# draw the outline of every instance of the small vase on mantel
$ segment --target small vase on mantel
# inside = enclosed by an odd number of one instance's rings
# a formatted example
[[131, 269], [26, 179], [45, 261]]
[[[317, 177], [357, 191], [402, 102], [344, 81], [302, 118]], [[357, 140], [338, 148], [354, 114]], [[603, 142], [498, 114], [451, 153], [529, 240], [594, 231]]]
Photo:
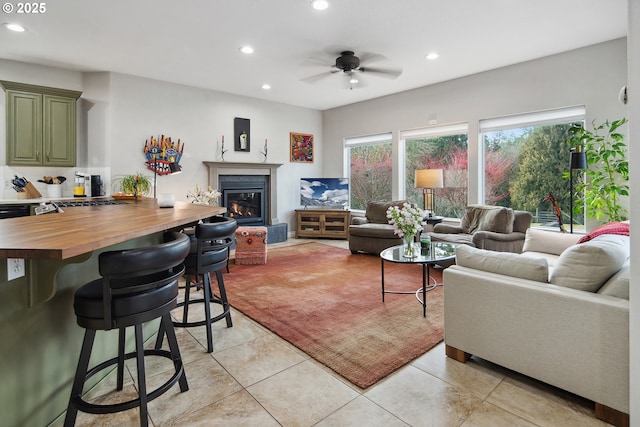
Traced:
[[418, 256], [418, 252], [416, 247], [414, 244], [414, 235], [409, 235], [405, 234], [403, 237], [404, 242], [403, 244], [404, 248], [403, 254], [404, 258], [409, 259], [413, 259]]

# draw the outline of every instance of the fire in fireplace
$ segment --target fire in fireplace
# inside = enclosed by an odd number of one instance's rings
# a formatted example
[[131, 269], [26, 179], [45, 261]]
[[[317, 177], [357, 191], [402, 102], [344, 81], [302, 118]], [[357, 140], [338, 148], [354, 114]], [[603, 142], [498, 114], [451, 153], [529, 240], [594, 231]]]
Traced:
[[239, 225], [265, 225], [267, 214], [267, 184], [266, 180], [256, 180], [256, 177], [249, 181], [246, 176], [225, 176], [226, 179], [220, 181], [223, 205], [227, 208], [227, 215], [236, 219]]
[[250, 192], [227, 190], [226, 193], [226, 204], [229, 216], [237, 220], [258, 218], [262, 216], [262, 191]]

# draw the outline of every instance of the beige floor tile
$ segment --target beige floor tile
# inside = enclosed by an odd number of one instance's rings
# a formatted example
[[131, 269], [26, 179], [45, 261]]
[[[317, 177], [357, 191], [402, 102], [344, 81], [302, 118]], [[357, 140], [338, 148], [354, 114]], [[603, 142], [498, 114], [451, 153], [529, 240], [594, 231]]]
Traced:
[[[191, 413], [220, 400], [242, 389], [239, 383], [221, 367], [211, 356], [198, 359], [185, 365], [189, 388], [188, 392], [180, 392], [179, 385], [175, 385], [168, 391], [150, 403], [150, 414], [155, 425], [163, 425], [172, 422], [185, 414]], [[148, 379], [149, 388], [155, 388], [168, 379], [166, 375], [157, 375]]]
[[358, 396], [358, 393], [318, 366], [313, 361], [307, 360], [247, 388], [248, 392], [284, 427], [293, 426], [301, 427], [313, 425], [331, 414]]
[[412, 426], [439, 426], [448, 427], [461, 425], [480, 404], [482, 400], [473, 393], [453, 386], [412, 366], [407, 366], [366, 392], [364, 396]]
[[357, 426], [378, 427], [407, 427], [408, 425], [390, 413], [386, 411], [363, 396], [360, 396], [315, 425], [315, 427], [328, 427]]
[[486, 402], [483, 402], [460, 427], [536, 427], [536, 425], [525, 420], [513, 414]]
[[[103, 426], [108, 427], [133, 426], [140, 425], [140, 412], [138, 407], [126, 411], [110, 414], [93, 414], [78, 412], [75, 425], [77, 427], [88, 426]], [[99, 404], [110, 404], [119, 403], [139, 398], [137, 390], [131, 382], [120, 391], [115, 390], [115, 375], [113, 375], [114, 380], [111, 383], [110, 379], [96, 387], [98, 390], [92, 390], [92, 397], [85, 397], [90, 403]]]
[[266, 335], [256, 339], [215, 353], [214, 357], [239, 383], [246, 387], [273, 375], [305, 360], [299, 353], [291, 350], [289, 346], [283, 345], [281, 339], [273, 336]]
[[473, 358], [466, 363], [461, 363], [450, 358], [445, 355], [445, 344], [441, 343], [428, 352], [411, 363], [411, 365], [443, 380], [450, 384], [467, 390], [475, 393], [482, 399], [486, 398], [504, 378], [506, 373], [501, 373], [499, 368], [495, 365], [491, 365], [484, 361]]
[[609, 425], [593, 417], [593, 403], [557, 389], [521, 376], [515, 378], [508, 377], [486, 398], [488, 402], [535, 424], [542, 427], [572, 427], [606, 426]]
[[186, 426], [193, 427], [227, 426], [240, 427], [279, 427], [278, 422], [243, 389], [217, 402], [207, 406], [197, 411], [189, 413], [185, 413], [178, 419], [169, 424], [157, 424], [156, 427], [163, 427], [167, 426], [176, 427], [182, 427]]

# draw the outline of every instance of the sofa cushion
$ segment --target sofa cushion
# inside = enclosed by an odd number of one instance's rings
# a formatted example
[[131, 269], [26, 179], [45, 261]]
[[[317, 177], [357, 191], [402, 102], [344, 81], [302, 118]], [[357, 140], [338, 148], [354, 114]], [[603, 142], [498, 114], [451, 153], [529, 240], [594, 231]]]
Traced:
[[547, 282], [548, 278], [548, 268], [546, 259], [530, 257], [519, 254], [504, 252], [498, 252], [475, 248], [470, 246], [463, 245], [456, 248], [456, 265], [462, 266], [479, 270], [542, 282]]
[[526, 232], [523, 252], [532, 252], [559, 255], [569, 247], [577, 243], [580, 238], [580, 235], [548, 231], [536, 228], [529, 228]]
[[391, 239], [395, 238], [400, 239], [394, 232], [393, 226], [388, 224], [370, 223], [367, 223], [359, 225], [351, 225], [349, 228], [349, 236], [356, 236], [376, 238], [387, 238]]
[[469, 234], [462, 234], [464, 233], [457, 234], [437, 233], [431, 232], [430, 235], [432, 241], [442, 241], [451, 243], [455, 243], [461, 245], [469, 245], [475, 247], [475, 245], [473, 242], [473, 235]]
[[368, 221], [372, 223], [384, 224], [388, 223], [387, 213], [387, 209], [392, 206], [397, 206], [402, 207], [406, 200], [401, 200], [397, 201], [385, 202], [373, 201], [367, 202], [367, 206], [365, 211], [365, 215]]
[[511, 233], [513, 229], [514, 214], [512, 209], [503, 207], [482, 205], [471, 205], [466, 208], [465, 213], [461, 221], [461, 225], [464, 233], [471, 234], [477, 231], [489, 231], [501, 233]]
[[613, 275], [620, 269], [629, 256], [629, 240], [628, 236], [612, 235], [602, 235], [584, 243], [574, 245], [563, 251], [550, 275], [550, 282], [555, 285], [568, 287], [591, 292], [595, 292]]
[[606, 281], [604, 285], [597, 291], [599, 294], [608, 295], [629, 300], [629, 284], [630, 262], [628, 259], [618, 272], [613, 275], [610, 279]]

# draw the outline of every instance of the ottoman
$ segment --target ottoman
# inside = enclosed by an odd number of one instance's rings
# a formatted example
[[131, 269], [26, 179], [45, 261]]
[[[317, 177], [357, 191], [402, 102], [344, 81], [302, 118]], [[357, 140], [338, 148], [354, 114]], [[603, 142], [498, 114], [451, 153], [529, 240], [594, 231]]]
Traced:
[[236, 238], [235, 259], [235, 264], [265, 264], [267, 259], [267, 228], [263, 226], [239, 226], [235, 233]]

